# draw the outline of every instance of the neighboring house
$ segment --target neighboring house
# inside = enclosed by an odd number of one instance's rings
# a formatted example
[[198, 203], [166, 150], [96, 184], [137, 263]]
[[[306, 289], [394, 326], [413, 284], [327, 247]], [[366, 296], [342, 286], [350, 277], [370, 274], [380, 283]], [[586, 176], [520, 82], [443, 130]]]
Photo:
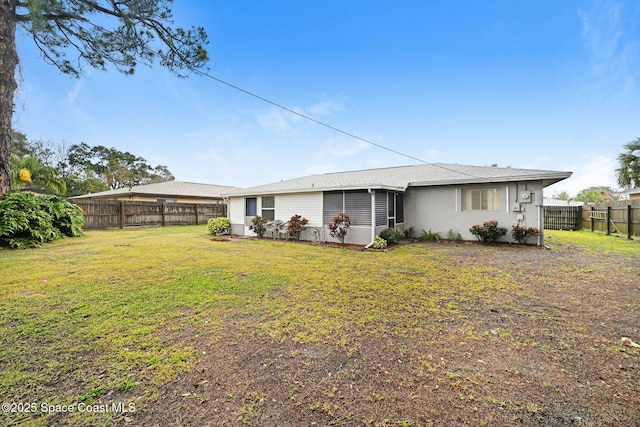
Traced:
[[640, 188], [637, 188], [629, 190], [626, 193], [631, 200], [640, 200]]
[[196, 183], [172, 181], [135, 186], [72, 197], [71, 200], [99, 199], [104, 200], [118, 200], [141, 201], [176, 203], [209, 203], [213, 204], [224, 203], [224, 200], [221, 194], [237, 189], [236, 187], [224, 186]]
[[574, 207], [583, 206], [585, 202], [581, 201], [573, 200], [568, 200], [552, 199], [544, 198], [543, 202], [544, 206], [548, 206], [569, 207]]
[[[286, 221], [296, 213], [310, 220], [301, 238], [308, 240], [334, 241], [326, 225], [339, 213], [343, 212], [350, 216], [351, 227], [346, 237], [346, 243], [367, 245], [372, 243], [375, 236], [388, 227], [404, 230], [413, 227], [416, 237], [429, 228], [445, 237], [450, 229], [468, 240], [476, 239], [469, 231], [470, 226], [494, 219], [509, 229], [516, 224], [543, 229], [543, 188], [570, 177], [570, 172], [491, 167], [466, 166], [453, 164], [427, 164], [314, 175], [244, 189], [238, 189], [225, 194], [229, 199], [229, 216], [234, 234], [251, 235], [249, 228], [252, 218], [258, 215], [271, 219]], [[537, 244], [543, 244], [540, 236]]]

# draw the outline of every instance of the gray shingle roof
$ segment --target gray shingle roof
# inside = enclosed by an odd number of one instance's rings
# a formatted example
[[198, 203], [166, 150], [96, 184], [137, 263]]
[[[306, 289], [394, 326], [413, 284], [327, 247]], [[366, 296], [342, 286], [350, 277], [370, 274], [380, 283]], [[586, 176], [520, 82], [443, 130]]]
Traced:
[[223, 196], [234, 196], [321, 191], [345, 189], [385, 189], [405, 191], [408, 186], [428, 186], [458, 184], [535, 180], [544, 180], [546, 186], [567, 178], [571, 176], [571, 172], [565, 172], [504, 167], [471, 166], [452, 164], [426, 164], [415, 165], [312, 175], [228, 192]]
[[222, 198], [221, 194], [237, 189], [237, 187], [214, 185], [208, 184], [172, 181], [128, 187], [112, 190], [72, 197], [72, 199], [95, 198], [104, 198], [133, 195], [147, 195], [152, 196], [175, 197]]

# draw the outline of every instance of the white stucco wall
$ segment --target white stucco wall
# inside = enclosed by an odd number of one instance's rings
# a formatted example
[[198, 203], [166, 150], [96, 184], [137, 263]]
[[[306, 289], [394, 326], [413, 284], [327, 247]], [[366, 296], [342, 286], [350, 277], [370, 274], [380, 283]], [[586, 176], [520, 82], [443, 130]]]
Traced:
[[[410, 187], [405, 194], [405, 227], [414, 227], [414, 235], [419, 236], [423, 230], [429, 230], [440, 233], [442, 237], [446, 237], [449, 230], [460, 234], [464, 240], [473, 240], [477, 239], [468, 230], [475, 224], [480, 224], [490, 220], [497, 220], [500, 226], [506, 227], [510, 232], [501, 240], [510, 241], [511, 226], [518, 224], [524, 227], [534, 227], [541, 229], [539, 221], [539, 210], [536, 204], [536, 193], [539, 193], [540, 203], [542, 199], [542, 182], [530, 182], [483, 184], [456, 186], [426, 187]], [[498, 211], [463, 211], [462, 196], [463, 189], [490, 189], [497, 188], [500, 201]], [[525, 193], [530, 194], [529, 201], [524, 203], [521, 196]], [[520, 211], [515, 211], [517, 205]]]

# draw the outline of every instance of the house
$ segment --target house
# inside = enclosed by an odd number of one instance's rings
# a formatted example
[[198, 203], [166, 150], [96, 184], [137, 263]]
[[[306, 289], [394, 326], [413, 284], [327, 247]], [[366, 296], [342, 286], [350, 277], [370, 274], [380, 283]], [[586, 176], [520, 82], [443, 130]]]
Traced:
[[633, 188], [635, 189], [628, 190], [626, 193], [628, 196], [630, 200], [640, 200], [640, 188]]
[[72, 197], [69, 200], [84, 200], [88, 199], [117, 200], [160, 202], [177, 203], [205, 203], [214, 204], [225, 203], [221, 194], [237, 189], [235, 187], [175, 181], [167, 181], [163, 182], [129, 187]]
[[[310, 221], [301, 238], [308, 240], [332, 241], [327, 226], [337, 214], [343, 212], [350, 216], [351, 227], [346, 237], [345, 243], [369, 245], [382, 230], [388, 227], [406, 230], [412, 226], [418, 236], [423, 229], [438, 232], [445, 236], [450, 229], [467, 240], [475, 239], [468, 229], [473, 225], [494, 219], [507, 228], [517, 224], [543, 229], [543, 188], [572, 176], [570, 172], [492, 167], [467, 166], [454, 164], [426, 164], [313, 175], [244, 189], [230, 191], [224, 195], [228, 199], [232, 233], [251, 236], [249, 228], [255, 215], [285, 221], [297, 213]], [[537, 242], [542, 245], [542, 236]]]
[[544, 206], [563, 207], [572, 207], [583, 206], [584, 202], [583, 201], [571, 200], [564, 200], [548, 198], [544, 198], [543, 203]]

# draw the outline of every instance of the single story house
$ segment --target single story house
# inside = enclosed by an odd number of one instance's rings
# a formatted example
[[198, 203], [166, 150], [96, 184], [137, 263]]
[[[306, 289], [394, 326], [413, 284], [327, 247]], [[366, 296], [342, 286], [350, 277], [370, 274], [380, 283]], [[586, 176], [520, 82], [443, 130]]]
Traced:
[[139, 201], [152, 202], [179, 203], [198, 203], [219, 204], [224, 203], [224, 199], [221, 194], [237, 189], [236, 187], [176, 181], [168, 181], [164, 182], [128, 187], [88, 194], [69, 198], [72, 200], [84, 200], [88, 199], [111, 200]]
[[640, 200], [640, 188], [633, 188], [635, 189], [628, 190], [627, 193], [629, 199], [634, 200]]
[[[476, 240], [468, 228], [492, 219], [509, 229], [514, 225], [543, 229], [543, 188], [572, 176], [570, 172], [494, 167], [469, 166], [454, 164], [425, 164], [313, 175], [249, 188], [230, 191], [223, 195], [228, 198], [228, 215], [232, 225], [231, 233], [242, 235], [253, 235], [249, 228], [256, 214], [271, 220], [286, 221], [297, 214], [310, 220], [301, 238], [306, 240], [333, 241], [327, 226], [338, 213], [348, 214], [352, 223], [344, 242], [369, 246], [380, 232], [388, 227], [404, 230], [413, 227], [416, 236], [429, 229], [445, 237], [450, 229], [466, 240]], [[538, 244], [543, 242], [541, 233]], [[510, 239], [510, 232], [504, 239]]]

